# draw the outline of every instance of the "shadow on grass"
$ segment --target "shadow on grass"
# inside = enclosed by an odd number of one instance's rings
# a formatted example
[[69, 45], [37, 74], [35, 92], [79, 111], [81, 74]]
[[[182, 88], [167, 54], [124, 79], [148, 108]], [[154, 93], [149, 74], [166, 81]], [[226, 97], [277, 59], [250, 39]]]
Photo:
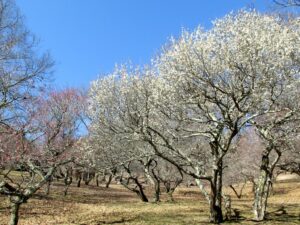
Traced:
[[[297, 215], [293, 214], [289, 214], [287, 210], [286, 211], [286, 206], [281, 205], [278, 209], [267, 213], [266, 218], [267, 221], [273, 221], [290, 222], [299, 222], [300, 220], [300, 213]], [[294, 207], [296, 207], [295, 205]]]
[[139, 213], [136, 218], [136, 222], [139, 222], [143, 224], [150, 224], [161, 225], [170, 224], [175, 225], [190, 224], [188, 225], [197, 224], [209, 224], [208, 221], [209, 216], [208, 215], [204, 210], [191, 208], [186, 208], [184, 209], [182, 208], [178, 210], [174, 209], [167, 210], [163, 210], [158, 213], [159, 212], [147, 212]]
[[138, 197], [131, 193], [126, 190], [118, 189], [112, 187], [108, 188], [103, 187], [99, 186], [99, 187], [91, 185], [87, 186], [86, 184], [81, 187], [77, 187], [71, 186], [66, 196], [63, 195], [63, 191], [58, 191], [59, 185], [55, 183], [50, 190], [50, 194], [46, 196], [43, 190], [33, 196], [33, 199], [44, 200], [57, 200], [65, 202], [72, 202], [88, 204], [93, 204], [117, 202], [128, 202], [139, 201]]
[[[121, 224], [134, 221], [136, 219], [134, 218], [127, 219], [123, 218], [120, 218], [122, 219], [111, 221], [97, 221], [96, 225], [109, 224]], [[87, 224], [79, 224], [82, 225], [89, 225]]]
[[230, 220], [229, 221], [225, 221], [225, 223], [232, 224], [240, 224], [246, 222], [251, 222], [257, 224], [264, 224], [267, 222], [271, 222], [269, 223], [275, 222], [281, 222], [285, 224], [288, 223], [298, 224], [300, 221], [300, 212], [298, 215], [294, 214], [288, 214], [288, 213], [284, 206], [282, 206], [276, 210], [272, 211], [267, 213], [266, 216], [265, 220], [261, 221], [258, 221], [241, 216], [238, 217], [240, 218], [234, 218], [234, 217]]

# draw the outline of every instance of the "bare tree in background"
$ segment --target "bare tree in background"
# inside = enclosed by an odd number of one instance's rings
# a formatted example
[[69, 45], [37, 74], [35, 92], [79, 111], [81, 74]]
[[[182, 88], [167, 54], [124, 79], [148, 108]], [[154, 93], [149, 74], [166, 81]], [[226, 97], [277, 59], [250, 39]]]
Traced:
[[31, 98], [34, 90], [36, 91], [44, 85], [43, 81], [48, 77], [46, 76], [53, 63], [48, 54], [37, 54], [37, 43], [36, 39], [26, 28], [23, 24], [23, 18], [13, 0], [1, 0], [0, 3], [0, 123], [8, 123], [13, 120], [22, 109], [21, 103]]
[[224, 185], [230, 187], [238, 199], [242, 197], [244, 188], [249, 181], [252, 186], [252, 194], [256, 193], [255, 192], [256, 186], [256, 181], [259, 175], [260, 160], [264, 146], [260, 138], [256, 133], [254, 127], [246, 127], [241, 133], [239, 138], [237, 141], [236, 146], [232, 146], [235, 148], [232, 153], [226, 156], [224, 160], [224, 167], [225, 165], [224, 174]]
[[[29, 105], [24, 106], [24, 111], [28, 112], [26, 119], [18, 120], [20, 125], [13, 128], [16, 134], [21, 133], [19, 139], [17, 147], [18, 153], [14, 159], [14, 166], [1, 171], [0, 178], [0, 193], [5, 195], [9, 198], [11, 205], [11, 219], [9, 224], [13, 225], [18, 223], [18, 214], [20, 205], [24, 203], [45, 184], [51, 179], [56, 169], [63, 165], [73, 161], [73, 157], [71, 153], [72, 148], [78, 138], [79, 121], [79, 111], [80, 107], [76, 104], [80, 102], [80, 97], [75, 90], [68, 89], [60, 92], [52, 92], [44, 97], [40, 97]], [[5, 151], [11, 151], [10, 146], [1, 141], [1, 148]], [[10, 161], [6, 161], [7, 165], [11, 165]], [[14, 171], [18, 169], [18, 174]]]
[[266, 214], [267, 202], [275, 170], [283, 155], [293, 155], [294, 151], [293, 143], [296, 139], [298, 135], [300, 127], [300, 108], [297, 100], [299, 95], [299, 81], [294, 81], [293, 83], [289, 83], [284, 84], [285, 80], [279, 80], [282, 89], [276, 97], [274, 95], [272, 107], [275, 113], [263, 116], [251, 122], [255, 127], [259, 136], [264, 144], [264, 150], [262, 153], [260, 167], [260, 173], [255, 194], [254, 209], [255, 218], [258, 220], [263, 220]]

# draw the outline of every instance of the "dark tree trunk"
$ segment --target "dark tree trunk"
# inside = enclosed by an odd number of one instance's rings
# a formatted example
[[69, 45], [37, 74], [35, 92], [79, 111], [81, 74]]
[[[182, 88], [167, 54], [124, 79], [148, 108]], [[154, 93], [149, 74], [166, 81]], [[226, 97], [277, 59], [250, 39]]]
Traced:
[[223, 222], [223, 220], [222, 211], [220, 206], [216, 204], [216, 188], [213, 188], [212, 186], [211, 190], [210, 199], [211, 197], [210, 206], [210, 222], [213, 223], [218, 224], [222, 222]]
[[77, 187], [80, 187], [81, 181], [81, 179], [83, 178], [79, 177], [77, 183]]
[[[138, 195], [138, 196], [142, 201], [143, 202], [149, 202], [148, 198], [147, 197], [144, 192], [143, 187], [138, 180], [138, 178], [134, 177], [130, 177], [126, 180], [128, 181], [124, 181], [121, 177], [121, 180], [120, 181], [123, 186], [129, 190], [132, 191]], [[132, 180], [136, 186], [135, 188], [130, 187], [129, 181]]]
[[137, 195], [138, 193], [138, 195], [142, 201], [143, 202], [149, 202], [149, 201], [146, 195], [145, 194], [143, 189], [141, 185], [139, 183], [138, 188]]
[[143, 202], [149, 202], [148, 198], [147, 197], [144, 193], [144, 191], [140, 191], [139, 193], [138, 191], [138, 195], [142, 201]]
[[154, 202], [159, 202], [160, 200], [160, 181], [158, 180], [156, 180], [154, 184], [155, 193], [154, 194]]
[[135, 184], [136, 184], [138, 189], [137, 188], [136, 192], [140, 198], [143, 202], [147, 202], [149, 201], [147, 197], [144, 192], [143, 187], [140, 183], [137, 178], [132, 179], [134, 180]]
[[103, 177], [99, 174], [97, 173], [95, 177], [96, 181], [96, 185], [98, 188], [100, 183], [99, 180], [101, 177], [101, 181], [105, 181], [105, 174]]
[[110, 185], [112, 180], [113, 176], [112, 174], [109, 174], [108, 181], [107, 179], [106, 186], [104, 187], [109, 188]]
[[214, 169], [213, 176], [213, 178], [211, 182], [210, 204], [210, 222], [213, 223], [218, 224], [223, 222], [223, 218], [221, 205], [221, 201], [220, 196], [222, 197], [220, 192], [219, 194], [219, 192], [221, 189], [220, 185], [222, 185], [222, 182], [219, 173], [218, 169]]

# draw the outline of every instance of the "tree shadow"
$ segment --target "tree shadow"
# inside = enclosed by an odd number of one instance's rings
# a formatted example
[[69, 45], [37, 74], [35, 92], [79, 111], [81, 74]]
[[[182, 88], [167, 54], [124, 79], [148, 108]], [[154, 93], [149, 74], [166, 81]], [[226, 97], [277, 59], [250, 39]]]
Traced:
[[[121, 224], [134, 221], [136, 218], [130, 218], [126, 219], [124, 218], [120, 218], [122, 219], [111, 221], [97, 221], [96, 225], [109, 224], [118, 224], [122, 223]], [[82, 223], [81, 225], [83, 225]]]
[[278, 209], [267, 213], [266, 216], [265, 220], [261, 221], [255, 221], [257, 220], [247, 218], [243, 216], [241, 216], [241, 211], [237, 209], [232, 210], [235, 211], [233, 217], [232, 215], [231, 220], [224, 221], [226, 222], [224, 223], [239, 224], [247, 221], [256, 223], [256, 224], [260, 223], [263, 224], [267, 221], [282, 222], [287, 223], [296, 223], [300, 221], [300, 212], [298, 215], [288, 214], [288, 213], [284, 206], [280, 206]]
[[273, 221], [290, 222], [299, 222], [300, 220], [300, 213], [297, 215], [288, 214], [288, 213], [284, 206], [280, 206], [280, 208], [274, 211], [268, 212], [266, 215], [266, 220], [269, 221]]

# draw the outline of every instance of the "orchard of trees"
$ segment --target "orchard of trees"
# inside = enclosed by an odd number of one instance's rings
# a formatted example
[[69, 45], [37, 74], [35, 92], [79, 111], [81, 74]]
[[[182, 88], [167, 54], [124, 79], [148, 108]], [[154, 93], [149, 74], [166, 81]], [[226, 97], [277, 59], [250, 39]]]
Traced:
[[[300, 17], [260, 13], [252, 10], [233, 13], [215, 21], [209, 31], [200, 27], [191, 32], [183, 31], [179, 38], [171, 39], [159, 54], [147, 66], [118, 65], [113, 72], [92, 82], [88, 92], [73, 88], [53, 90], [49, 81], [53, 62], [48, 53], [38, 54], [36, 39], [25, 27], [22, 16], [12, 0], [0, 0], [0, 193], [8, 199], [11, 209], [10, 225], [18, 224], [19, 207], [43, 187], [49, 193], [54, 178], [63, 179], [65, 196], [74, 177], [79, 188], [82, 179], [87, 185], [94, 177], [98, 183], [101, 178], [106, 178], [108, 188], [113, 177], [129, 191], [133, 192], [144, 202], [152, 201], [159, 202], [162, 189], [166, 192], [171, 202], [176, 187], [193, 180], [207, 201], [210, 223], [221, 223], [230, 219], [230, 208], [224, 206], [231, 205], [230, 197], [224, 194], [223, 187], [231, 187], [238, 196], [233, 184], [249, 181], [253, 183], [253, 218], [257, 221], [265, 220], [270, 192], [276, 172], [283, 170], [300, 174], [300, 150], [299, 146], [300, 112]], [[153, 187], [153, 200], [144, 191], [144, 185]], [[289, 1], [280, 1], [284, 5], [293, 4]]]

